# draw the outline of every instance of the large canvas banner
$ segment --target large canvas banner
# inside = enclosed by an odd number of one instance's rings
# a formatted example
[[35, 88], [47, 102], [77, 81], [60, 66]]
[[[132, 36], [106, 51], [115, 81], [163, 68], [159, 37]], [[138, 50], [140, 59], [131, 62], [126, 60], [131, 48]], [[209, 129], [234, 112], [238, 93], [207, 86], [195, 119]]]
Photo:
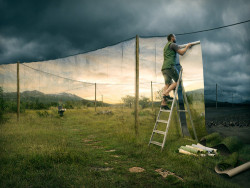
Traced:
[[[128, 95], [135, 96], [135, 38], [118, 44], [82, 54], [73, 55], [68, 57], [51, 60], [25, 63], [20, 63], [20, 93], [31, 92], [29, 91], [45, 94], [57, 94], [62, 95], [68, 94], [75, 95], [87, 100], [95, 100], [95, 93], [98, 101], [103, 101], [110, 104], [123, 103], [122, 98]], [[16, 87], [17, 65], [15, 64], [0, 65], [0, 85], [4, 90], [4, 92], [16, 92]]]
[[189, 49], [187, 51], [184, 55], [179, 57], [181, 67], [183, 70], [183, 75], [182, 77], [183, 83], [188, 100], [193, 120], [196, 128], [200, 135], [205, 135], [205, 113], [204, 92], [204, 83], [203, 68], [202, 53], [201, 46], [200, 42], [194, 42], [192, 47]]
[[[129, 96], [132, 100], [135, 95], [135, 40], [132, 39], [118, 44], [90, 52], [53, 60], [25, 63], [20, 63], [20, 87], [21, 97], [25, 97], [27, 92], [32, 91], [32, 98], [42, 94], [51, 95], [56, 94], [61, 96], [68, 95], [75, 95], [87, 100], [95, 100], [95, 94], [97, 101], [103, 101], [110, 104], [123, 103], [123, 98]], [[163, 49], [167, 42], [167, 37], [155, 37], [151, 38], [139, 38], [139, 92], [140, 98], [143, 97], [153, 101], [155, 103], [159, 103], [162, 99], [160, 92], [164, 86], [164, 79], [161, 71], [163, 60]], [[198, 130], [200, 126], [204, 131], [205, 123], [204, 88], [202, 54], [200, 42], [188, 50], [185, 55], [180, 57], [176, 64], [177, 68], [181, 65], [183, 69], [183, 75], [182, 79], [187, 95], [190, 106], [194, 125]], [[16, 92], [16, 78], [17, 64], [0, 65], [0, 86], [6, 92]], [[190, 130], [185, 132], [192, 132], [191, 126], [187, 125]], [[187, 116], [183, 122], [189, 122]], [[170, 95], [174, 96], [171, 91]]]

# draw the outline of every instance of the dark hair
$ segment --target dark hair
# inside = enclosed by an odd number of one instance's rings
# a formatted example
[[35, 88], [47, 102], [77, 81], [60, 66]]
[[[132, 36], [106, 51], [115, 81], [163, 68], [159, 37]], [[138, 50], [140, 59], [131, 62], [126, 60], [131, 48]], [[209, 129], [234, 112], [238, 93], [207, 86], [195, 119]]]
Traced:
[[169, 34], [167, 37], [168, 41], [172, 40], [171, 39], [174, 35], [175, 34]]

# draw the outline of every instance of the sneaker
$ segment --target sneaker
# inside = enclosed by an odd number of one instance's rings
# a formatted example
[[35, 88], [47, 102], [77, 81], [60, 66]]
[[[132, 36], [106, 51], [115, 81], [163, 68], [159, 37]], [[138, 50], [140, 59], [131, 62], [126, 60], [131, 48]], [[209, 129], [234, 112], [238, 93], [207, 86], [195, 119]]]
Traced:
[[163, 97], [165, 101], [169, 100], [173, 100], [172, 96], [171, 98], [170, 95], [166, 96], [165, 94]]
[[161, 107], [160, 108], [164, 110], [170, 110], [170, 108], [166, 105], [161, 105]]

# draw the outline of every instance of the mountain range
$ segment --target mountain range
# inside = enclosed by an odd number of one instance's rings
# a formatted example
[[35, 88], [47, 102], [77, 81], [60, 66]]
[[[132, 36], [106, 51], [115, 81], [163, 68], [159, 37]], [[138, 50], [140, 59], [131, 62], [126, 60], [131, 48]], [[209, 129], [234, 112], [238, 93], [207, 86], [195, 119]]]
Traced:
[[[94, 101], [87, 100], [80, 97], [76, 95], [68, 93], [50, 94], [46, 94], [36, 90], [32, 90], [34, 91], [25, 91], [20, 93], [20, 100], [26, 102], [33, 102], [38, 101], [44, 103], [58, 102], [73, 101], [79, 101], [92, 102]], [[11, 100], [16, 100], [17, 96], [16, 92], [4, 92], [3, 95], [4, 98]]]

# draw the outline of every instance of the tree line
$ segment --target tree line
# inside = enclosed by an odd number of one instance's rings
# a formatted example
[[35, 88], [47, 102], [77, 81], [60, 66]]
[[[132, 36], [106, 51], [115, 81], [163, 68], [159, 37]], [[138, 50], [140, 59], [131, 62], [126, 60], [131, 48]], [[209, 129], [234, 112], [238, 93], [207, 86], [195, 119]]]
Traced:
[[[134, 96], [126, 95], [126, 96], [122, 98], [122, 100], [125, 106], [131, 108], [135, 105], [135, 98]], [[142, 109], [149, 107], [153, 104], [152, 103], [149, 98], [148, 98], [144, 96], [140, 96], [139, 101], [139, 105], [140, 105]]]

